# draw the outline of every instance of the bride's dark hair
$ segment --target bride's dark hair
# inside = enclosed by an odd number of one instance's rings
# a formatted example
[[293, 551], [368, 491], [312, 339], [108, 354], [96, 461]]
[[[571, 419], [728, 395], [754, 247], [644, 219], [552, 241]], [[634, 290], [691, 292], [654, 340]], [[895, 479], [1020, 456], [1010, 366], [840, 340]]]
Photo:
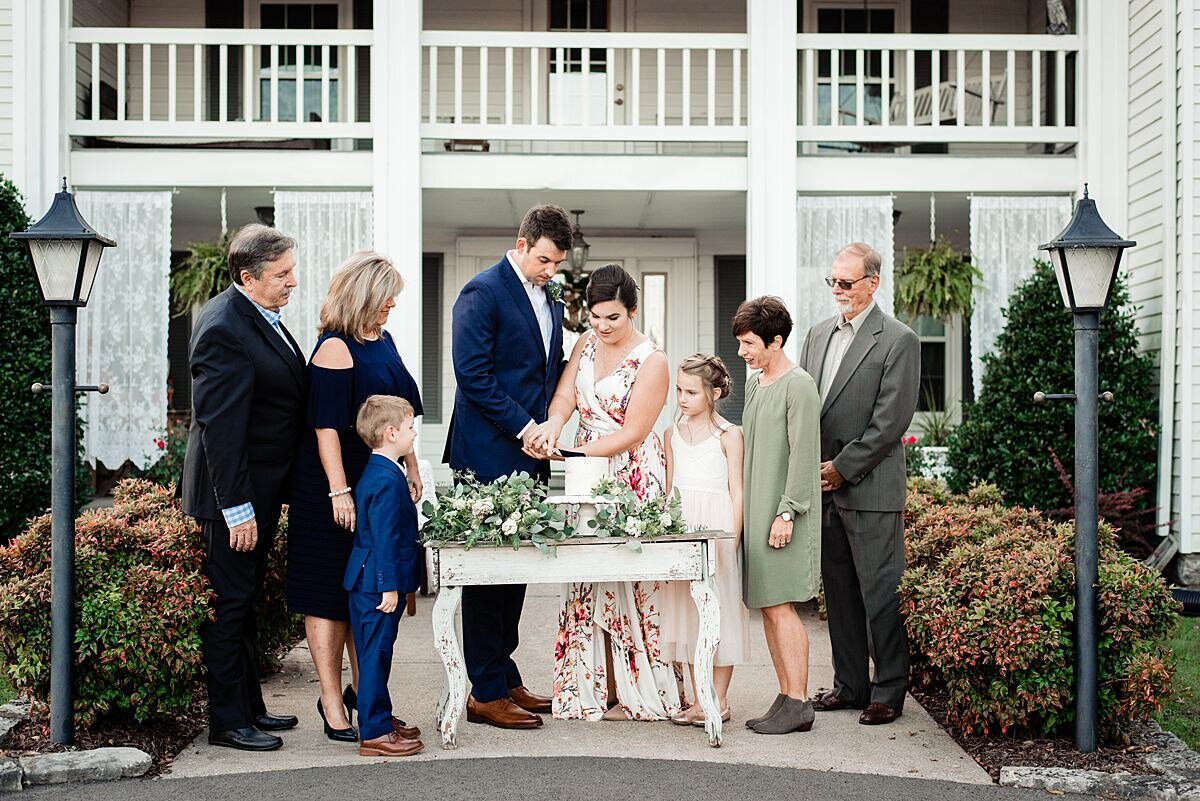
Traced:
[[592, 272], [589, 278], [586, 290], [587, 305], [589, 309], [600, 303], [616, 300], [622, 304], [628, 312], [634, 310], [638, 304], [638, 287], [636, 281], [620, 265], [609, 263]]

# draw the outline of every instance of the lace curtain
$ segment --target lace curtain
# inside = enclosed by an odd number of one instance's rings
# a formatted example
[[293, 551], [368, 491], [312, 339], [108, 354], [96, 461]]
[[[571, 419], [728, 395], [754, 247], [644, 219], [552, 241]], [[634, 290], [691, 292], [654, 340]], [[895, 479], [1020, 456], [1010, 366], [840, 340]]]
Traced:
[[325, 297], [332, 274], [341, 263], [354, 252], [373, 247], [373, 201], [371, 192], [325, 191], [275, 191], [275, 228], [297, 240], [296, 254], [298, 286], [282, 311], [284, 323], [300, 345], [306, 360], [315, 344], [320, 307]]
[[1046, 259], [1048, 254], [1037, 247], [1049, 241], [1062, 231], [1071, 218], [1072, 202], [1070, 196], [973, 196], [970, 200], [970, 245], [973, 261], [983, 274], [982, 287], [975, 295], [971, 329], [971, 351], [973, 384], [976, 398], [981, 391], [983, 372], [983, 356], [992, 351], [996, 339], [1004, 327], [1004, 310], [1011, 294], [1024, 279], [1032, 274], [1034, 258]]
[[91, 393], [79, 396], [83, 405], [85, 459], [116, 469], [128, 459], [141, 468], [159, 457], [155, 439], [167, 429], [168, 336], [172, 198], [170, 192], [141, 192], [79, 191], [75, 196], [80, 212], [95, 230], [116, 241], [117, 247], [105, 249], [88, 306], [79, 310], [77, 337], [77, 383], [86, 384], [108, 383], [111, 389], [107, 395]]
[[893, 240], [893, 205], [891, 196], [801, 196], [797, 198], [798, 231], [797, 284], [794, 334], [799, 344], [812, 325], [837, 313], [830, 290], [823, 280], [829, 274], [834, 258], [843, 247], [856, 241], [868, 244], [877, 250], [882, 258], [881, 283], [874, 300], [886, 313], [892, 313], [894, 247]]

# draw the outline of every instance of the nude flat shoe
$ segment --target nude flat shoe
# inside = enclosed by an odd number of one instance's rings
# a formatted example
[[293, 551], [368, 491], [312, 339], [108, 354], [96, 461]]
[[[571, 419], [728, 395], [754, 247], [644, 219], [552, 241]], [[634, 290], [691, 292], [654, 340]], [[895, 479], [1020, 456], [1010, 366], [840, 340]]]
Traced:
[[[700, 716], [692, 720], [692, 725], [703, 728], [706, 723], [706, 718], [702, 712]], [[729, 722], [731, 718], [731, 711], [728, 706], [721, 711], [721, 722]]]

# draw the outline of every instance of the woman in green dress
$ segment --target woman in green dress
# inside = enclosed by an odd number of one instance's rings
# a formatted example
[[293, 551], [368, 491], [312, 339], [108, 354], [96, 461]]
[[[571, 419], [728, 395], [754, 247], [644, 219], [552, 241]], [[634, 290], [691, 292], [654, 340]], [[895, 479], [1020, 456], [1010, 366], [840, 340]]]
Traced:
[[792, 362], [783, 349], [794, 323], [780, 299], [765, 295], [742, 303], [732, 321], [732, 331], [739, 343], [739, 354], [753, 372], [747, 379], [743, 421], [745, 445], [744, 468], [744, 532], [740, 542], [743, 565], [743, 599], [747, 607], [761, 609], [766, 638], [779, 683], [779, 693], [767, 714], [746, 722], [748, 727], [761, 734], [779, 734], [810, 730], [816, 716], [807, 690], [809, 646], [806, 630], [793, 604], [812, 599], [818, 593], [820, 560], [819, 393], [812, 377]]

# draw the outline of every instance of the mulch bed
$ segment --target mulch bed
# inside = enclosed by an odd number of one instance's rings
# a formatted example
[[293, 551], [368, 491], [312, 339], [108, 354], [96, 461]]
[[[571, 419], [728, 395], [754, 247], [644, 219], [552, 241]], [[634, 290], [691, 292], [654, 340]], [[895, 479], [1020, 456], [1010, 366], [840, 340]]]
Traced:
[[[126, 746], [140, 749], [151, 756], [153, 763], [144, 778], [151, 778], [169, 771], [175, 756], [187, 747], [207, 726], [206, 690], [199, 682], [187, 709], [173, 721], [139, 723], [131, 719], [107, 718], [89, 729], [77, 728], [74, 747], [81, 750], [110, 746]], [[43, 705], [34, 707], [30, 718], [19, 725], [11, 732], [5, 748], [0, 750], [0, 755], [11, 757], [67, 751], [70, 747], [50, 742], [49, 708]]]
[[1152, 746], [1121, 744], [1102, 746], [1092, 753], [1084, 754], [1077, 751], [1072, 736], [1052, 737], [1019, 732], [986, 736], [966, 733], [947, 722], [947, 691], [939, 685], [931, 684], [923, 687], [910, 687], [911, 694], [960, 746], [998, 782], [1001, 767], [1010, 766], [1035, 767], [1055, 767], [1101, 771], [1110, 773], [1155, 774], [1142, 760], [1141, 755], [1154, 750]]

